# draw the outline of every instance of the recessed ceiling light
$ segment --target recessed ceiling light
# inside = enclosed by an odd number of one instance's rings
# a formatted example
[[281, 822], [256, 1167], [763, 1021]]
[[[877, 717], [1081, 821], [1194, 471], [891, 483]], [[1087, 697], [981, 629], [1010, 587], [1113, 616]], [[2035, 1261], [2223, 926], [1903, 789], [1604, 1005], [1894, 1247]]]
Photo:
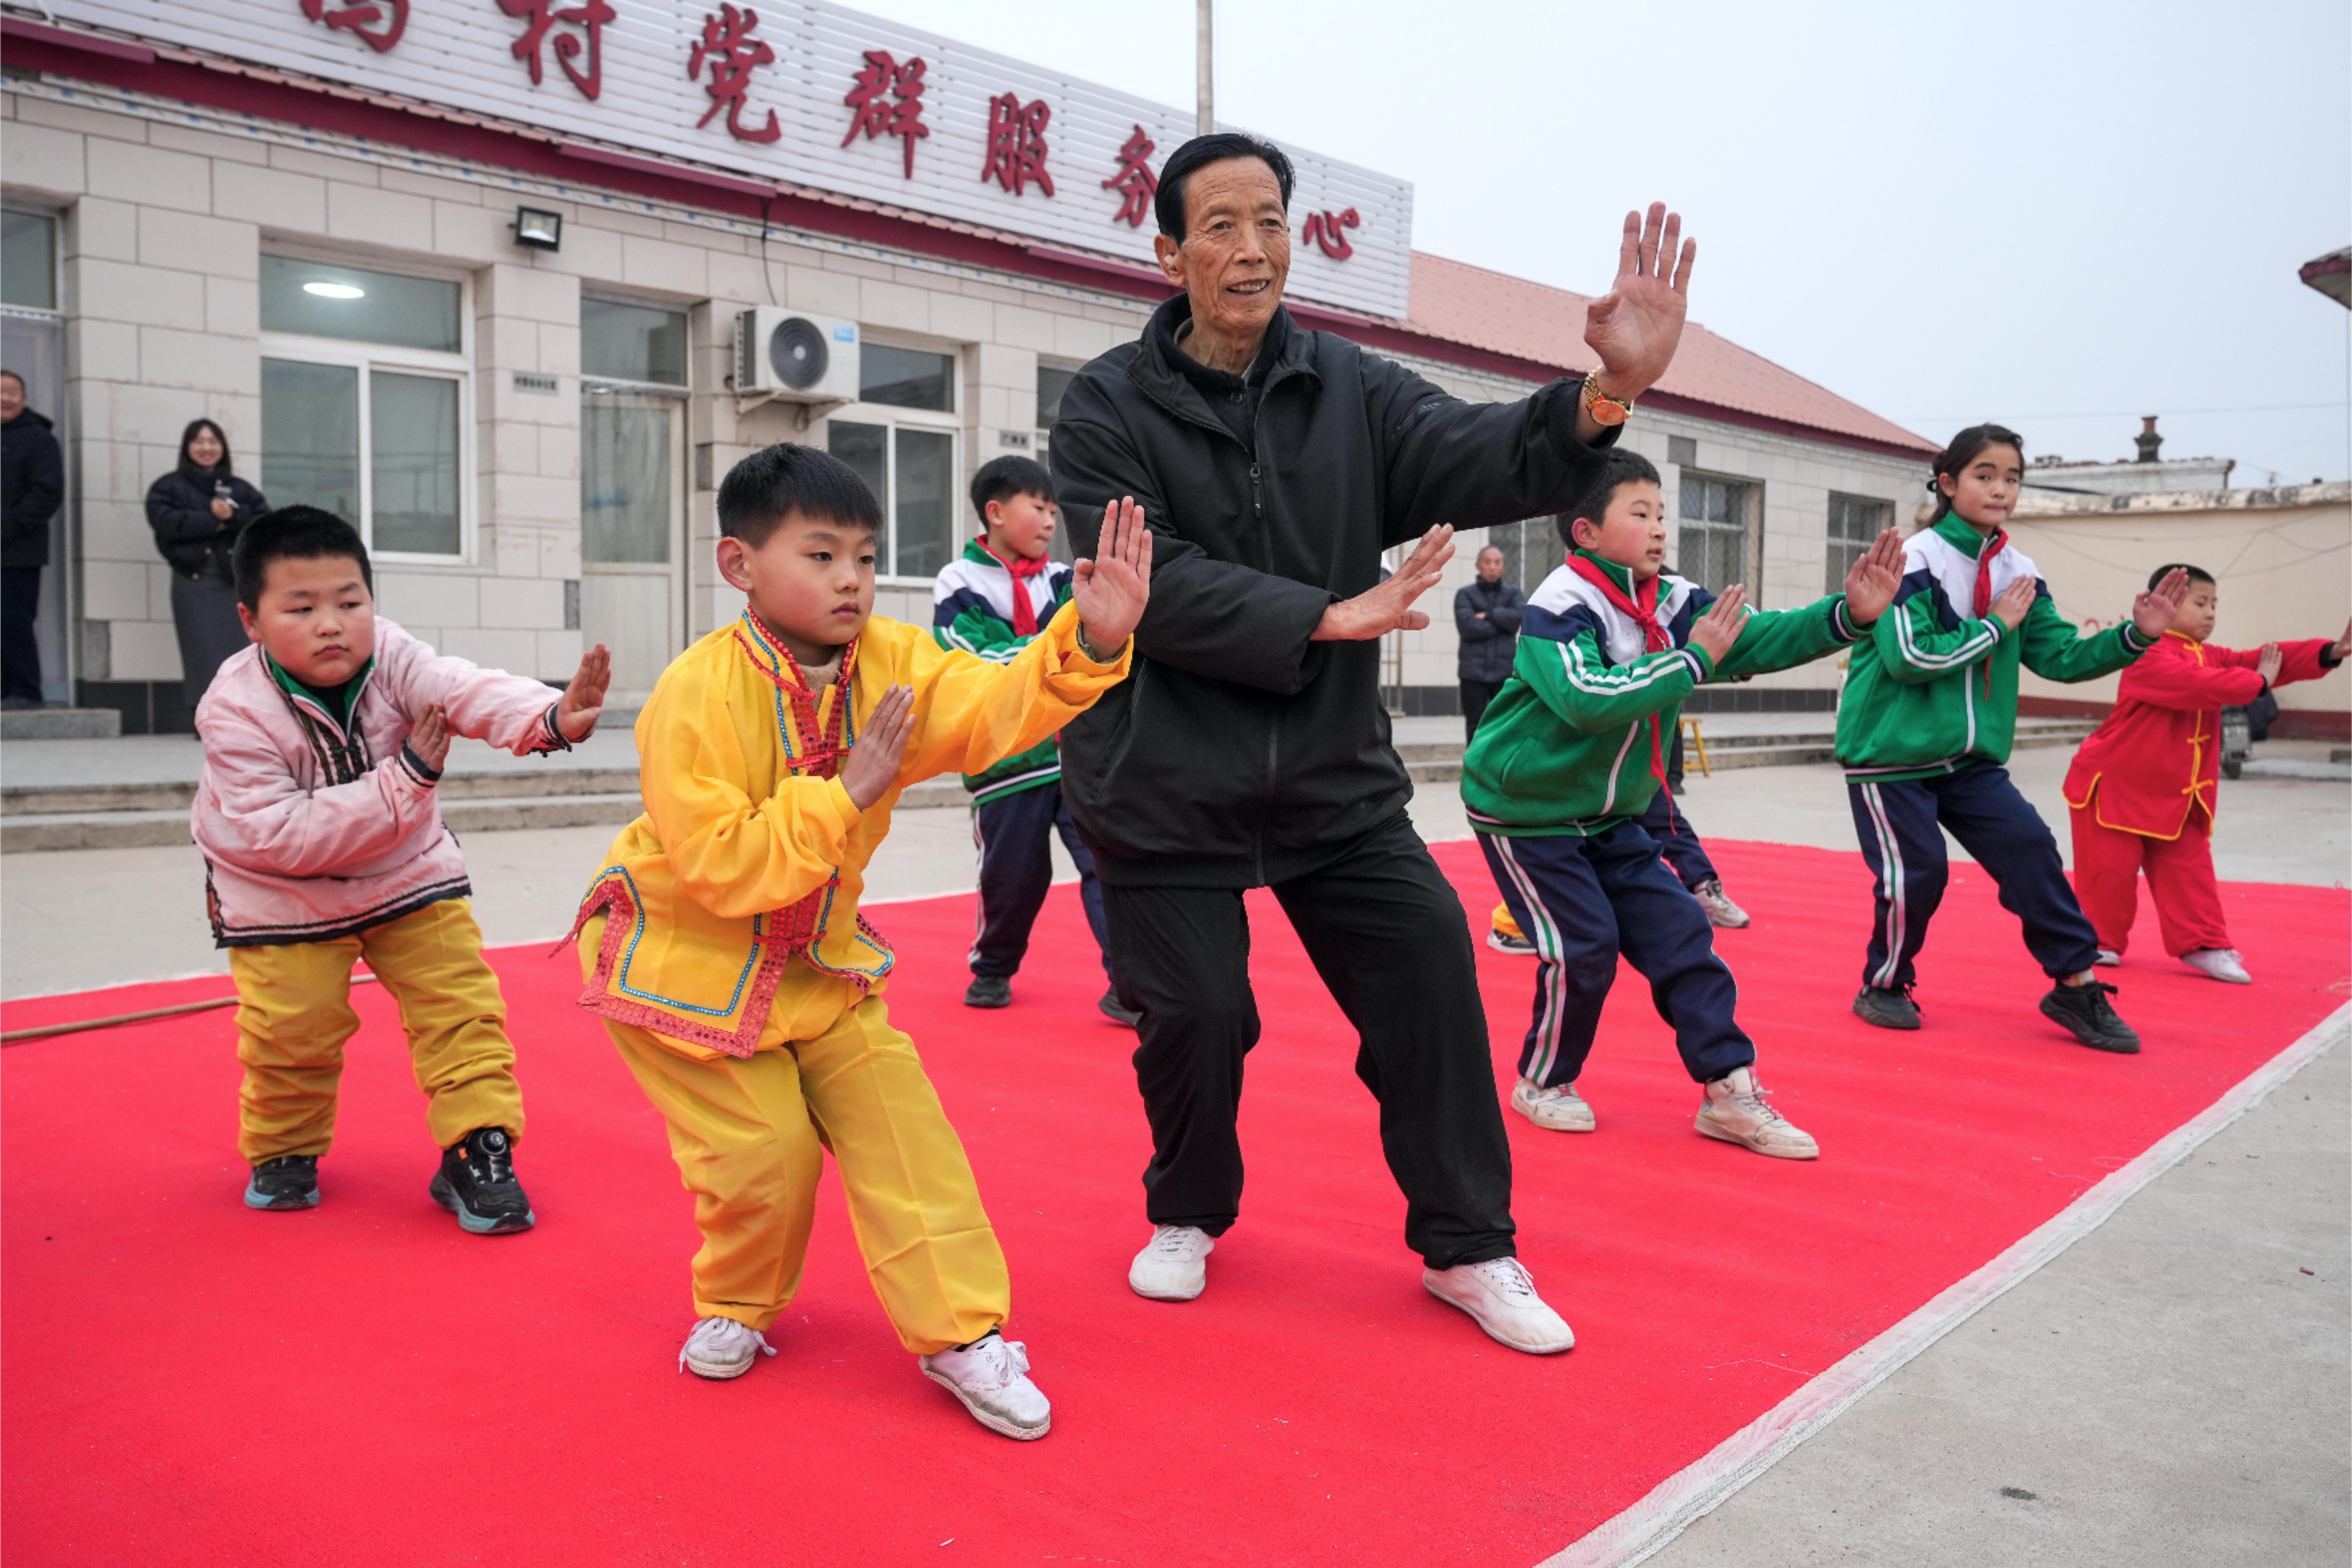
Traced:
[[303, 284], [304, 291], [314, 296], [339, 300], [357, 300], [364, 297], [364, 290], [350, 284], [320, 281], [312, 281]]

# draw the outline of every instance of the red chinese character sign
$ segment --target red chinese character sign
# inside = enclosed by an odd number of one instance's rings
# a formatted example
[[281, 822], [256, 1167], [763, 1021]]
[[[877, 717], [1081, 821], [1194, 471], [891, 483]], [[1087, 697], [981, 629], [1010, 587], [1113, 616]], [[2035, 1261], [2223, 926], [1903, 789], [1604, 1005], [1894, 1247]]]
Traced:
[[358, 0], [350, 4], [334, 4], [330, 0], [299, 0], [303, 16], [310, 21], [333, 29], [352, 32], [375, 52], [383, 53], [392, 49], [399, 41], [408, 24], [409, 0]]
[[1052, 117], [1052, 110], [1042, 99], [1024, 106], [1017, 93], [1008, 92], [990, 99], [986, 157], [980, 179], [982, 184], [993, 178], [1006, 191], [1017, 196], [1023, 195], [1033, 179], [1050, 199], [1056, 191], [1045, 166], [1048, 148], [1043, 132]]
[[1121, 192], [1122, 204], [1111, 221], [1139, 227], [1150, 211], [1157, 188], [1157, 178], [1147, 162], [1156, 146], [1138, 123], [1117, 154], [1118, 167], [1112, 177], [1102, 182], [1102, 187]]
[[1338, 214], [1323, 211], [1310, 215], [1302, 233], [1301, 243], [1318, 245], [1325, 256], [1339, 261], [1348, 260], [1354, 255], [1354, 248], [1343, 230], [1360, 226], [1360, 218], [1357, 209], [1350, 207]]
[[867, 139], [892, 135], [903, 139], [904, 178], [913, 179], [916, 142], [931, 134], [922, 119], [927, 61], [917, 56], [899, 65], [888, 52], [869, 49], [864, 53], [865, 68], [856, 74], [853, 87], [843, 101], [857, 111], [840, 145], [846, 149], [861, 132]]
[[[616, 19], [616, 11], [604, 0], [585, 0], [581, 4], [562, 7], [553, 0], [497, 0], [501, 10], [509, 16], [527, 20], [527, 26], [509, 47], [514, 58], [526, 61], [531, 83], [538, 85], [543, 81], [542, 45], [558, 26], [580, 30], [554, 33], [553, 52], [563, 73], [588, 100], [597, 100], [601, 90], [601, 34], [604, 26]], [[577, 62], [584, 58], [584, 68]]]
[[706, 14], [701, 34], [693, 49], [686, 75], [689, 79], [699, 79], [708, 61], [711, 79], [704, 87], [712, 102], [697, 122], [697, 130], [706, 126], [723, 106], [730, 133], [741, 142], [763, 143], [776, 142], [782, 133], [774, 110], [768, 110], [763, 128], [748, 130], [741, 121], [753, 68], [774, 61], [775, 54], [767, 43], [751, 37], [759, 24], [758, 14], [722, 1], [719, 12]]

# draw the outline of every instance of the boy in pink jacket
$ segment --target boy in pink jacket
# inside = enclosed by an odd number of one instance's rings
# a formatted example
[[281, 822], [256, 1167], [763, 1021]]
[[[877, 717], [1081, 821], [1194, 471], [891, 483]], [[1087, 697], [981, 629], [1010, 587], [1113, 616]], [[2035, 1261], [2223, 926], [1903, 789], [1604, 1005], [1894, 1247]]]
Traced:
[[436, 791], [451, 735], [477, 738], [521, 756], [566, 749], [593, 731], [610, 675], [606, 649], [594, 647], [560, 696], [544, 684], [441, 655], [374, 613], [368, 553], [351, 525], [319, 508], [293, 506], [247, 524], [233, 556], [240, 617], [254, 647], [223, 663], [198, 706], [194, 722], [205, 755], [190, 825], [206, 860], [209, 915], [237, 985], [242, 1155], [253, 1168], [244, 1202], [259, 1210], [309, 1209], [320, 1202], [316, 1166], [331, 1143], [343, 1046], [359, 1026], [348, 998], [353, 963], [362, 957], [397, 1003], [434, 1141], [444, 1152], [428, 1192], [470, 1234], [527, 1231], [536, 1219], [512, 1165], [524, 1121], [498, 979], [483, 958], [462, 856], [440, 818]]

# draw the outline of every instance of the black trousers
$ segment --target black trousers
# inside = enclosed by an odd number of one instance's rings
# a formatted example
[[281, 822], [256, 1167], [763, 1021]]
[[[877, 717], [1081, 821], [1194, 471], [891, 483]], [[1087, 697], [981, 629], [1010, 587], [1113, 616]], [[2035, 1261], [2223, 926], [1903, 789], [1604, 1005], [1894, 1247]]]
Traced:
[[[1355, 1072], [1378, 1100], [1382, 1152], [1407, 1202], [1404, 1241], [1434, 1269], [1514, 1255], [1510, 1162], [1467, 925], [1459, 900], [1403, 816], [1361, 837], [1319, 869], [1272, 888], [1318, 973], [1360, 1037]], [[1143, 1176], [1150, 1220], [1223, 1234], [1238, 1214], [1244, 1171], [1235, 1124], [1246, 1056], [1262, 1031], [1248, 973], [1249, 935], [1242, 889], [1104, 886], [1112, 967], [1120, 998], [1141, 1015], [1134, 1065], [1153, 1140], [1154, 1155]]]
[[1464, 679], [1459, 680], [1460, 698], [1465, 726], [1465, 742], [1474, 738], [1485, 710], [1501, 689], [1503, 682]]
[[35, 628], [38, 606], [41, 566], [0, 568], [0, 696], [26, 698], [37, 702], [43, 696], [39, 651]]
[[1034, 923], [1049, 889], [1053, 873], [1051, 841], [1057, 830], [1080, 874], [1080, 898], [1098, 947], [1108, 950], [1103, 906], [1092, 853], [1076, 834], [1058, 782], [997, 797], [973, 807], [973, 834], [979, 858], [979, 928], [968, 962], [974, 975], [1009, 978], [1017, 973], [1026, 953]]

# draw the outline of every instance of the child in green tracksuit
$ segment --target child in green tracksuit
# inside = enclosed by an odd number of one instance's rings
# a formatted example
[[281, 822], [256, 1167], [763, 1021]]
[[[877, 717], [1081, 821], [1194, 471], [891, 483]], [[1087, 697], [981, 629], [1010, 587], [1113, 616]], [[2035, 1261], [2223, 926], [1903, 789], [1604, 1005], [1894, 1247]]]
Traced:
[[1534, 942], [1539, 961], [1533, 1014], [1509, 1104], [1540, 1128], [1591, 1132], [1596, 1119], [1576, 1088], [1622, 953], [1647, 978], [1692, 1079], [1705, 1087], [1696, 1131], [1777, 1158], [1814, 1159], [1818, 1144], [1768, 1104], [1754, 1074], [1755, 1045], [1734, 1021], [1735, 982], [1714, 949], [1708, 916], [1662, 859], [1659, 844], [1640, 823], [1664, 782], [1664, 736], [1676, 728], [1681, 703], [1696, 683], [1785, 668], [1832, 653], [1862, 636], [1893, 599], [1900, 546], [1891, 530], [1854, 565], [1843, 594], [1781, 613], [1749, 610], [1738, 584], [1718, 595], [1663, 570], [1665, 534], [1660, 478], [1649, 461], [1621, 448], [1610, 452], [1594, 491], [1562, 525], [1571, 557], [1529, 596], [1511, 677], [1493, 701], [1465, 756], [1462, 789], [1468, 815], [1511, 914]]
[[2053, 681], [2087, 681], [2128, 666], [2165, 635], [2188, 584], [2178, 570], [2135, 601], [2132, 622], [2082, 637], [2057, 610], [2032, 562], [2009, 542], [2004, 527], [2022, 479], [2021, 437], [1997, 425], [1965, 429], [1936, 460], [1932, 483], [1941, 504], [1935, 521], [1906, 542], [1895, 607], [1853, 652], [1835, 737], [1861, 847], [1875, 879], [1875, 916], [1854, 1013], [1877, 1027], [1918, 1029], [1915, 962], [1948, 879], [1945, 830], [1995, 879], [2002, 904], [2021, 919], [2028, 949], [2055, 983], [2039, 1007], [2087, 1047], [2117, 1053], [2137, 1052], [2140, 1041], [2106, 999], [2115, 990], [2092, 976], [2099, 942], [2065, 876], [2053, 836], [2005, 772], [2018, 710], [2019, 665]]

